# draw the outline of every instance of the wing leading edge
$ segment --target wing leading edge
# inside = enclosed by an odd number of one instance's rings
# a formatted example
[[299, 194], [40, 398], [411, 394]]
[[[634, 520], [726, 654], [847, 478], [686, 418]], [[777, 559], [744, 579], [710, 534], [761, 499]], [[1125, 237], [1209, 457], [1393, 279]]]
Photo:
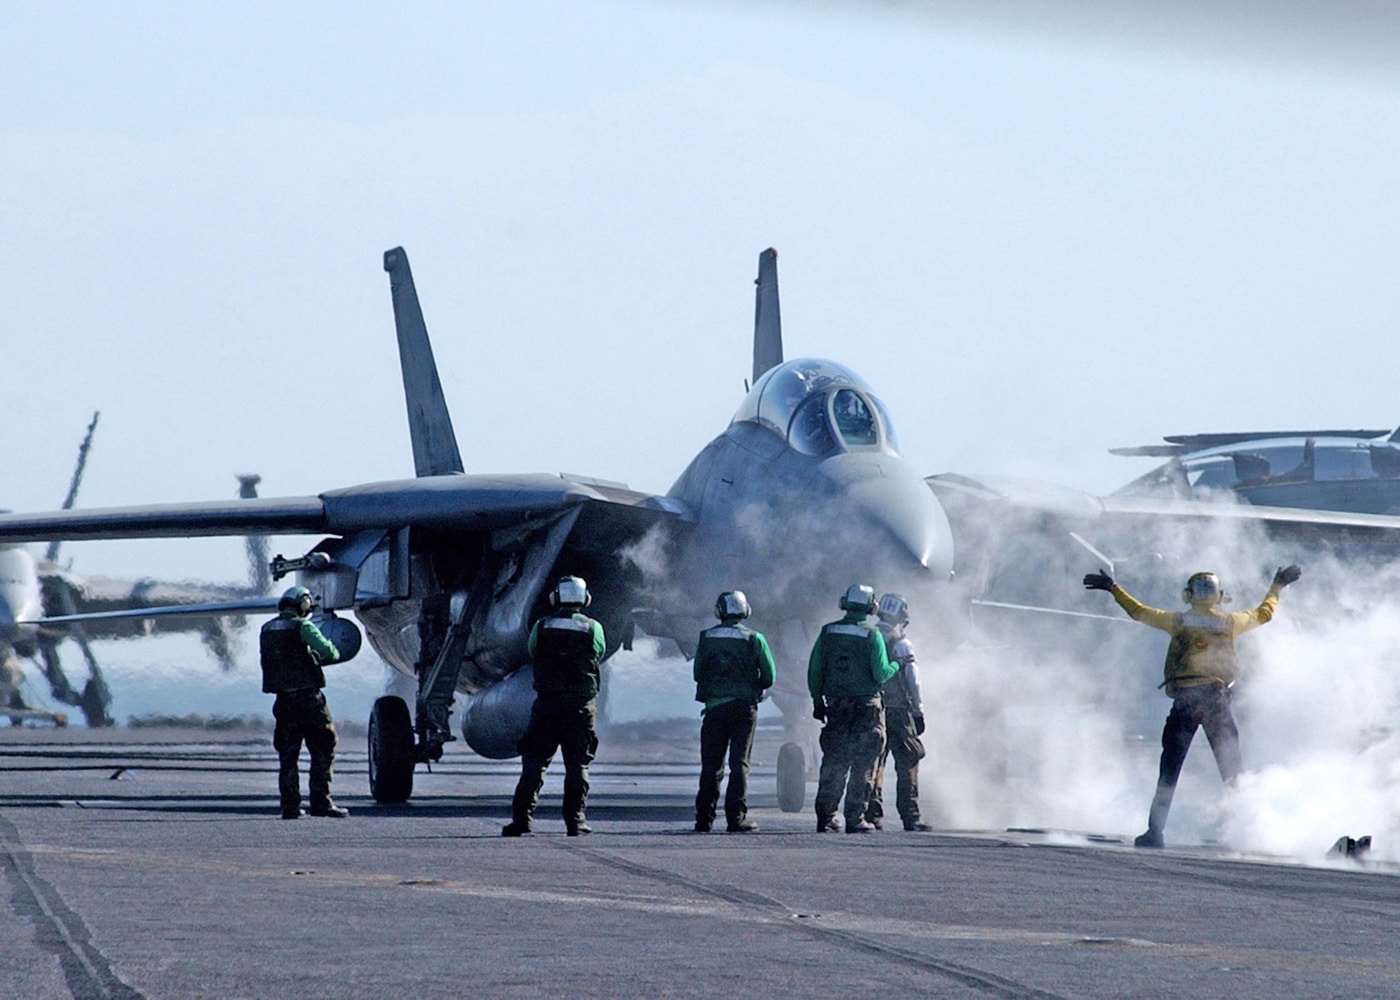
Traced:
[[612, 487], [598, 486], [560, 476], [542, 475], [452, 475], [365, 484], [307, 497], [153, 505], [30, 514], [0, 515], [0, 542], [161, 538], [256, 534], [319, 534], [346, 535], [365, 530], [425, 527], [452, 531], [492, 530], [514, 523], [544, 517], [575, 504], [590, 502], [650, 513], [660, 519], [685, 518], [688, 513], [673, 499]]

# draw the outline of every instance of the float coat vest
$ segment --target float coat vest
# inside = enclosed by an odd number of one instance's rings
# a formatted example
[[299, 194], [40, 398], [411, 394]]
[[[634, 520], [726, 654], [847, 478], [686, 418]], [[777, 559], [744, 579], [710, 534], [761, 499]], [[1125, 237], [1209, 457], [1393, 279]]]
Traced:
[[1192, 607], [1187, 613], [1172, 612], [1150, 607], [1137, 600], [1116, 583], [1111, 591], [1115, 601], [1136, 621], [1167, 632], [1171, 635], [1164, 666], [1164, 687], [1167, 695], [1174, 697], [1183, 688], [1212, 684], [1230, 685], [1236, 680], [1239, 669], [1234, 642], [1236, 637], [1271, 620], [1277, 607], [1281, 585], [1272, 585], [1261, 602], [1254, 610], [1226, 613], [1211, 607]]
[[580, 613], [565, 611], [541, 619], [535, 626], [534, 665], [534, 687], [537, 694], [573, 701], [587, 701], [596, 697], [599, 689], [599, 660], [594, 639], [595, 621]]
[[1188, 614], [1181, 614], [1181, 625], [1171, 636], [1164, 665], [1164, 686], [1169, 694], [1174, 694], [1177, 686], [1189, 686], [1193, 683], [1218, 682], [1228, 686], [1234, 682], [1238, 672], [1238, 661], [1234, 643], [1234, 630], [1228, 617], [1220, 614]]
[[303, 639], [301, 633], [302, 619], [295, 617], [279, 617], [266, 623], [260, 631], [260, 657], [263, 676], [263, 692], [275, 694], [308, 689], [322, 689], [325, 685], [325, 678], [320, 664]]
[[875, 627], [858, 622], [842, 621], [824, 625], [819, 635], [822, 683], [821, 694], [826, 697], [872, 697], [879, 693], [884, 682], [895, 672], [892, 668], [885, 676], [874, 676], [872, 672], [872, 659], [877, 655], [872, 646], [878, 643], [883, 647], [883, 638]]
[[737, 624], [722, 624], [701, 632], [694, 663], [694, 677], [697, 684], [695, 700], [706, 703], [719, 699], [730, 699], [757, 703], [764, 687], [754, 631]]

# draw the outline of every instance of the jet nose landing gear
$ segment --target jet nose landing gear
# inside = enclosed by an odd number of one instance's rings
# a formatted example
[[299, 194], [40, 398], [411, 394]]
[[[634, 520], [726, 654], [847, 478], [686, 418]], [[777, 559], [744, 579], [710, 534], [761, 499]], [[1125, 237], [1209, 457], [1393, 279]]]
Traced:
[[780, 749], [777, 762], [777, 795], [780, 811], [794, 813], [802, 810], [804, 804], [806, 785], [806, 773], [805, 756], [802, 746], [795, 742], [783, 743]]

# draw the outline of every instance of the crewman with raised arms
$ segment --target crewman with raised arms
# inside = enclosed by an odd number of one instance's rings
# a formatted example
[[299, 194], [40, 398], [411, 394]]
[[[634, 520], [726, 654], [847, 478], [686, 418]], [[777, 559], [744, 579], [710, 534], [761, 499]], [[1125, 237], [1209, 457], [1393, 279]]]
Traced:
[[1231, 710], [1231, 692], [1239, 671], [1234, 640], [1243, 633], [1271, 621], [1282, 590], [1300, 578], [1302, 570], [1296, 565], [1278, 568], [1261, 604], [1249, 611], [1226, 613], [1219, 608], [1230, 600], [1215, 573], [1197, 572], [1188, 579], [1181, 595], [1189, 607], [1186, 612], [1172, 612], [1147, 606], [1130, 595], [1105, 570], [1084, 575], [1084, 588], [1108, 591], [1133, 620], [1170, 633], [1162, 687], [1174, 702], [1163, 727], [1159, 777], [1149, 814], [1148, 829], [1134, 839], [1135, 847], [1163, 848], [1164, 830], [1181, 769], [1197, 728], [1204, 728], [1225, 786], [1232, 786], [1242, 769], [1238, 730]]

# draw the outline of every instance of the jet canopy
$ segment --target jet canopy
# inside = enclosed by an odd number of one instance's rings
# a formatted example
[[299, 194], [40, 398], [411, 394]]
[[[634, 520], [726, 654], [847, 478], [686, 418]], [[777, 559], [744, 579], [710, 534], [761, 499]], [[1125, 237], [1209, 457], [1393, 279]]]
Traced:
[[770, 369], [757, 381], [734, 416], [734, 423], [752, 422], [764, 426], [785, 439], [791, 447], [802, 453], [817, 456], [835, 452], [876, 448], [898, 454], [898, 443], [887, 410], [861, 378], [841, 364], [819, 359], [795, 359]]
[[1213, 447], [1171, 461], [1117, 491], [1122, 494], [1172, 493], [1194, 495], [1215, 491], [1238, 490], [1315, 482], [1393, 479], [1400, 477], [1400, 446], [1384, 441], [1349, 438], [1277, 437]]

